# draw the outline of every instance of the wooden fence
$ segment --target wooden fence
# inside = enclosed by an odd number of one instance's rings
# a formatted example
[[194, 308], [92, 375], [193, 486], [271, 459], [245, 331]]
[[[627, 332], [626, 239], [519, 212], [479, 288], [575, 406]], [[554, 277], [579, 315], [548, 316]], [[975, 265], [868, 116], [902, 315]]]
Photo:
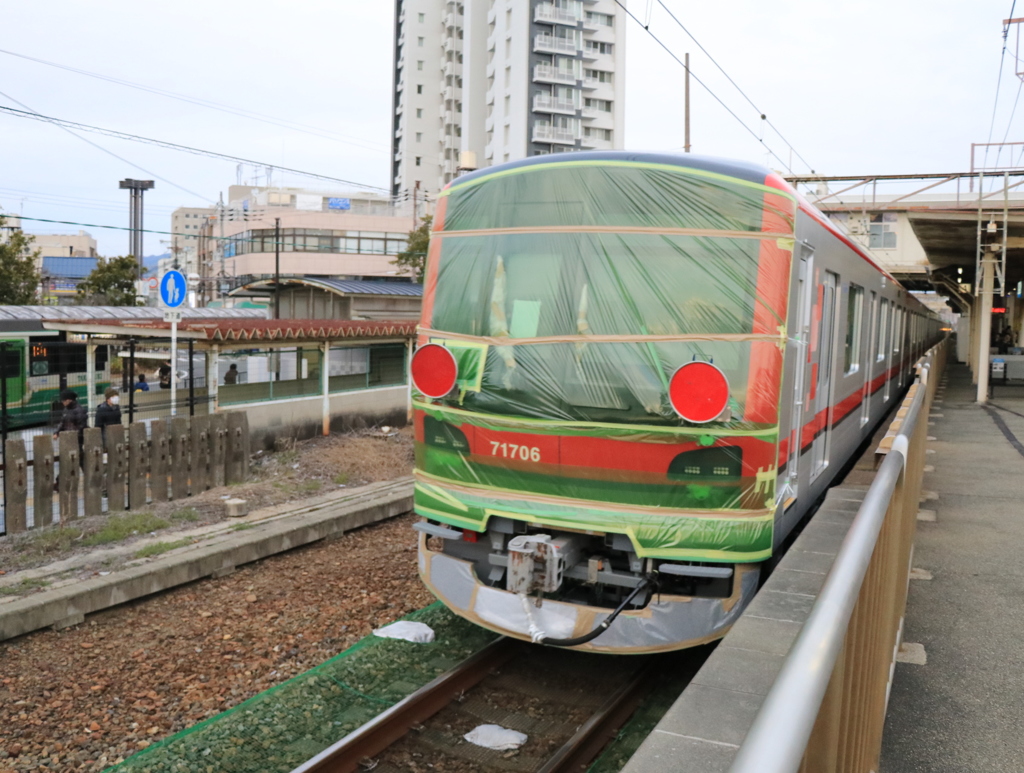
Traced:
[[7, 439], [5, 449], [4, 500], [7, 535], [27, 530], [29, 501], [33, 511], [33, 529], [53, 523], [53, 498], [56, 492], [60, 522], [66, 523], [80, 517], [102, 514], [105, 497], [107, 513], [137, 509], [147, 504], [188, 498], [214, 487], [246, 480], [249, 473], [249, 422], [244, 412], [230, 412], [152, 422], [147, 433], [146, 423], [106, 427], [105, 444], [101, 429], [85, 428], [81, 445], [76, 431], [59, 433], [56, 456], [51, 434], [33, 436], [33, 455], [30, 463], [24, 439]]

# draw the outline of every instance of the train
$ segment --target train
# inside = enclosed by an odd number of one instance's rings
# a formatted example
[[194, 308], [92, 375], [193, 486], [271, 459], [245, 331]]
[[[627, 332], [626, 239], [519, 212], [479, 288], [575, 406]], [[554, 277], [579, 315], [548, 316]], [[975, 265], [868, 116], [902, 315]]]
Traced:
[[415, 527], [419, 532], [418, 569], [424, 584], [454, 613], [509, 637], [589, 651], [622, 654], [660, 652], [696, 646], [723, 637], [754, 595], [767, 568], [842, 469], [911, 384], [913, 363], [941, 337], [939, 319], [775, 172], [750, 163], [687, 154], [596, 151], [534, 157], [461, 175], [439, 195], [427, 257], [422, 315], [410, 368], [415, 441]]

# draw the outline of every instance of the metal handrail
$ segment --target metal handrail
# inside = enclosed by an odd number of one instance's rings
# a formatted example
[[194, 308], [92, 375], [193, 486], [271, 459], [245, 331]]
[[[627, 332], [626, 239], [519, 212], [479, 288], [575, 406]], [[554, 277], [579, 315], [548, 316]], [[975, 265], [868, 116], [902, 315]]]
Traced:
[[929, 355], [922, 366], [921, 383], [892, 446], [867, 492], [804, 626], [792, 647], [729, 769], [729, 773], [794, 773], [799, 769], [838, 657], [893, 494], [906, 465], [910, 440], [926, 396], [927, 375], [934, 355]]

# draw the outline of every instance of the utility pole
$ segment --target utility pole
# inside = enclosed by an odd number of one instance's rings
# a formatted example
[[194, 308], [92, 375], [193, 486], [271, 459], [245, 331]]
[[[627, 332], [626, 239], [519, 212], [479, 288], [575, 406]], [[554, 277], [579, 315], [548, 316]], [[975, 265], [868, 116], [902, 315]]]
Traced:
[[280, 219], [278, 216], [275, 220], [275, 282], [274, 305], [274, 318], [279, 320], [280, 316]]
[[684, 88], [684, 100], [685, 104], [684, 113], [684, 152], [687, 153], [691, 152], [690, 133], [690, 79], [689, 54], [686, 52], [684, 62], [685, 75]]
[[130, 240], [129, 251], [137, 260], [139, 267], [139, 278], [141, 278], [144, 269], [143, 262], [143, 194], [145, 190], [152, 189], [155, 184], [153, 180], [136, 180], [128, 178], [119, 182], [119, 189], [130, 189]]

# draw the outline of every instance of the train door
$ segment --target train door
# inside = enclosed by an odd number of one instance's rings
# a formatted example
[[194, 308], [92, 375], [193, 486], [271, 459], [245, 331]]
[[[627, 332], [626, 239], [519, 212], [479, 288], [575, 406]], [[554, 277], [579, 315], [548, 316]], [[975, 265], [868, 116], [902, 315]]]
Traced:
[[801, 451], [801, 434], [805, 413], [805, 401], [807, 397], [806, 364], [810, 358], [810, 342], [814, 284], [813, 280], [813, 248], [804, 242], [801, 246], [801, 254], [798, 272], [796, 328], [792, 337], [796, 345], [790, 439], [787, 468], [789, 496], [797, 496], [798, 485], [799, 461]]
[[870, 315], [868, 321], [867, 349], [864, 359], [864, 377], [860, 421], [861, 426], [867, 423], [870, 417], [870, 408], [872, 375], [876, 359], [875, 343], [877, 336], [877, 330], [879, 322], [877, 293], [871, 291]]
[[886, 298], [881, 301], [880, 328], [878, 342], [878, 359], [882, 363], [883, 373], [883, 402], [888, 402], [890, 395], [890, 383], [892, 360], [891, 332], [894, 323], [895, 309]]
[[904, 382], [904, 371], [902, 359], [903, 341], [903, 334], [905, 315], [903, 308], [896, 308], [894, 311], [895, 314], [893, 336], [893, 356], [898, 375], [898, 387], [902, 387]]
[[815, 435], [812, 442], [811, 481], [827, 467], [831, 433], [831, 412], [830, 408], [832, 399], [836, 298], [839, 277], [833, 272], [825, 272], [822, 287], [821, 310], [818, 332], [819, 347], [816, 380], [812, 387], [814, 396], [809, 407], [815, 420], [814, 425]]

